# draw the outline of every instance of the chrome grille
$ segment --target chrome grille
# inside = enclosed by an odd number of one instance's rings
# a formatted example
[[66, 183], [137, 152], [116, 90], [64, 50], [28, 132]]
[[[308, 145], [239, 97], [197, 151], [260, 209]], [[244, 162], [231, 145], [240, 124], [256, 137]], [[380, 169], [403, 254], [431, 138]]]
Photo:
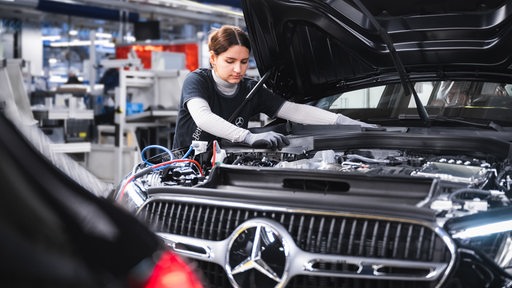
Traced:
[[[356, 279], [349, 278], [331, 277], [297, 276], [290, 280], [286, 287], [291, 288], [329, 288], [333, 287], [348, 288], [409, 288], [413, 287], [418, 288], [432, 288], [436, 287], [436, 283], [429, 281], [410, 281], [388, 280]], [[196, 263], [201, 276], [203, 277], [205, 286], [211, 288], [219, 288], [232, 287], [222, 267], [216, 264], [202, 261], [197, 261]]]
[[266, 218], [275, 220], [286, 228], [298, 247], [305, 251], [314, 253], [357, 256], [402, 260], [448, 262], [450, 258], [449, 250], [440, 237], [429, 228], [422, 225], [404, 222], [333, 215], [264, 211], [214, 205], [189, 203], [169, 200], [149, 201], [138, 213], [139, 217], [157, 232], [186, 236], [204, 240], [221, 241], [230, 236], [234, 229], [245, 221], [255, 218]]

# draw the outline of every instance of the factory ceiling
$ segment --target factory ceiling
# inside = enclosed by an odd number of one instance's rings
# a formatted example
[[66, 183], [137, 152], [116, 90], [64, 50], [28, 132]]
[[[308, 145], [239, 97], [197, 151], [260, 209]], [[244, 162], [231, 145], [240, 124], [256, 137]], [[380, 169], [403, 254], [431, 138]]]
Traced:
[[107, 30], [119, 30], [137, 21], [155, 20], [159, 21], [162, 35], [171, 34], [178, 35], [186, 27], [194, 26], [199, 32], [207, 27], [224, 24], [245, 26], [239, 0], [219, 0], [201, 1], [179, 0], [75, 0], [0, 0], [0, 18], [16, 19], [22, 22], [33, 22], [49, 24], [53, 23], [64, 23], [72, 21], [74, 26], [95, 28], [99, 26]]

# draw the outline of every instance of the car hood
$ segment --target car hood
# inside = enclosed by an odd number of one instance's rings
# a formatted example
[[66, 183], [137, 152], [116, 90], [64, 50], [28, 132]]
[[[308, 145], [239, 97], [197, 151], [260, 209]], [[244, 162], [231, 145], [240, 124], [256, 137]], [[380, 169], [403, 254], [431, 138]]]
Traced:
[[269, 74], [265, 85], [290, 100], [305, 102], [342, 92], [367, 86], [400, 81], [400, 72], [402, 66], [402, 79], [423, 81], [450, 78], [510, 81], [512, 41], [505, 41], [512, 38], [512, 1], [497, 0], [493, 1], [460, 0], [454, 1], [404, 1], [388, 0], [384, 1], [316, 0], [242, 0], [242, 6], [249, 35], [251, 39], [254, 57], [261, 75]]

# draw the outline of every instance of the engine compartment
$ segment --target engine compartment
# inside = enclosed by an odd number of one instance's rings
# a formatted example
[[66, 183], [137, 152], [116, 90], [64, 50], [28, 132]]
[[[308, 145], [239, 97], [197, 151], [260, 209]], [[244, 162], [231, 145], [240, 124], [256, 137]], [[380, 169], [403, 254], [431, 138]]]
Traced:
[[498, 162], [493, 162], [464, 155], [435, 155], [406, 150], [392, 149], [348, 149], [343, 151], [324, 150], [302, 155], [295, 155], [276, 153], [228, 153], [227, 162], [233, 165], [294, 169], [323, 170], [335, 171], [344, 174], [361, 174], [386, 177], [401, 176], [436, 178], [440, 180], [440, 184], [435, 194], [435, 199], [429, 203], [431, 209], [438, 211], [441, 218], [451, 214], [462, 215], [475, 213], [498, 207], [509, 206], [512, 195], [512, 167], [508, 161]]
[[[411, 193], [421, 189], [411, 184], [421, 179], [436, 179], [436, 185], [429, 188], [429, 192], [421, 192], [422, 201], [403, 202], [409, 205], [428, 208], [434, 211], [440, 225], [449, 219], [511, 205], [512, 191], [512, 165], [508, 159], [499, 160], [495, 157], [485, 156], [478, 157], [464, 153], [453, 154], [449, 153], [438, 154], [422, 149], [355, 148], [318, 150], [310, 149], [285, 149], [279, 151], [241, 147], [227, 147], [223, 149], [216, 143], [216, 148], [207, 151], [204, 145], [196, 145], [193, 160], [187, 161], [169, 160], [164, 157], [154, 161], [166, 164], [158, 169], [153, 169], [148, 173], [140, 173], [145, 170], [142, 164], [134, 169], [133, 174], [140, 174], [132, 182], [144, 191], [149, 187], [193, 187], [214, 188], [211, 183], [224, 176], [212, 173], [216, 166], [230, 167], [230, 171], [241, 169], [248, 171], [245, 176], [235, 175], [230, 178], [245, 177], [244, 182], [230, 184], [237, 189], [243, 189], [238, 186], [257, 187], [263, 173], [260, 169], [265, 169], [265, 181], [272, 182], [279, 177], [272, 189], [294, 189], [305, 184], [299, 180], [276, 175], [278, 171], [286, 171], [285, 175], [293, 175], [294, 171], [307, 172], [301, 174], [319, 178], [319, 175], [328, 174], [329, 180], [321, 180], [331, 183], [329, 189], [344, 190], [342, 182], [337, 182], [336, 178], [350, 179], [357, 175], [372, 176], [364, 178], [367, 183], [365, 187], [371, 187], [373, 195], [378, 194], [373, 201], [381, 201], [385, 198], [400, 197], [400, 194], [390, 194], [390, 188], [383, 185], [382, 179], [392, 179], [401, 185], [397, 190], [407, 189]], [[325, 192], [325, 187], [320, 188], [312, 179], [311, 189]], [[348, 186], [358, 186], [348, 181]], [[268, 170], [276, 172], [274, 177]], [[311, 194], [316, 191], [306, 191]]]

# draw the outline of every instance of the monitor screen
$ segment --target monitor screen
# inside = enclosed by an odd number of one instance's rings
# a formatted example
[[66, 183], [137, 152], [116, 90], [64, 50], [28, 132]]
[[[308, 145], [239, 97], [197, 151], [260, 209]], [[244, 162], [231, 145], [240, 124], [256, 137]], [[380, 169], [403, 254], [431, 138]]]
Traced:
[[135, 22], [134, 25], [134, 35], [137, 41], [152, 40], [160, 39], [160, 22], [155, 20], [151, 20], [149, 21], [139, 22]]

